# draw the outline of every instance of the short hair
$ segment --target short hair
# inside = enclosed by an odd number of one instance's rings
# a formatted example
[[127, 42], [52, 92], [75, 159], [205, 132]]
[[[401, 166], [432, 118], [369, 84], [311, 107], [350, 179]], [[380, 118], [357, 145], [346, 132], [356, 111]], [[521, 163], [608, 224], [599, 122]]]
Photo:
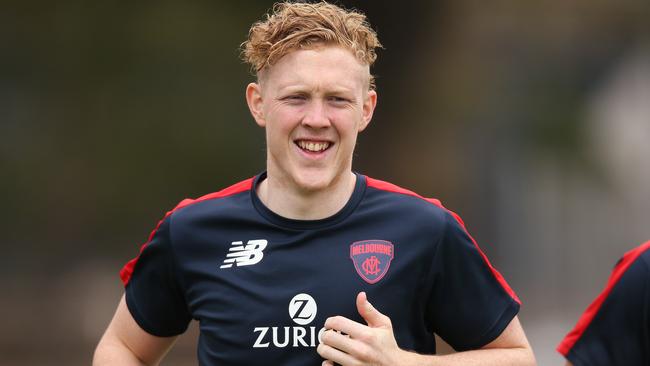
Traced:
[[[275, 3], [270, 14], [266, 14], [266, 20], [257, 22], [252, 25], [249, 32], [248, 38], [241, 46], [243, 60], [251, 65], [251, 70], [256, 77], [265, 68], [271, 66], [278, 60], [290, 52], [300, 49], [310, 49], [323, 45], [336, 45], [341, 46], [351, 51], [361, 63], [371, 66], [378, 57], [374, 49], [382, 47], [374, 30], [370, 27], [365, 15], [354, 10], [348, 10], [323, 1], [316, 3], [286, 2]], [[369, 86], [370, 90], [375, 89], [374, 78], [371, 74]]]

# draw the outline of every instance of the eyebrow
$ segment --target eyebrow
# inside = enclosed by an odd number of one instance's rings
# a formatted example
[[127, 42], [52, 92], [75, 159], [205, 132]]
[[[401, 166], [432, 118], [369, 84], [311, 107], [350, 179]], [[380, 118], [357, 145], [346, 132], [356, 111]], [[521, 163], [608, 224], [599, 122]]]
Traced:
[[[278, 87], [278, 89], [281, 93], [292, 92], [304, 92], [309, 93], [313, 91], [313, 89], [306, 85], [302, 85], [291, 84], [287, 85]], [[323, 94], [351, 93], [354, 93], [354, 88], [343, 86], [329, 86], [325, 85], [321, 90]]]

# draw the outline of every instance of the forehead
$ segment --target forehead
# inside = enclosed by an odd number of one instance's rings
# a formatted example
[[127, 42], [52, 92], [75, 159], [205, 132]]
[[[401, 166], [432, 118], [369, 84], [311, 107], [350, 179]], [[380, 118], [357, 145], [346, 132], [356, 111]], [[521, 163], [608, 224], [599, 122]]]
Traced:
[[348, 50], [341, 47], [331, 46], [323, 46], [318, 48], [308, 49], [301, 49], [290, 52], [281, 58], [273, 65], [262, 71], [260, 77], [262, 82], [275, 89], [282, 89], [296, 87], [349, 89], [353, 90], [367, 88], [369, 80], [369, 66], [362, 63]]

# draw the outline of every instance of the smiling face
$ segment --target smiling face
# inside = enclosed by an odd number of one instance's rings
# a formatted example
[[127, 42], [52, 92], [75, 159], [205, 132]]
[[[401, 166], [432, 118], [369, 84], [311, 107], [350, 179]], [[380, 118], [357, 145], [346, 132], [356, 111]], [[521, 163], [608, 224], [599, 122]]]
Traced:
[[248, 105], [258, 125], [266, 128], [268, 178], [276, 180], [285, 186], [305, 192], [329, 189], [350, 177], [352, 158], [358, 132], [362, 131], [369, 123], [376, 104], [376, 92], [368, 89], [369, 67], [363, 64], [348, 50], [334, 46], [323, 46], [312, 49], [304, 49], [290, 52], [260, 74], [260, 84], [249, 83], [246, 93]]

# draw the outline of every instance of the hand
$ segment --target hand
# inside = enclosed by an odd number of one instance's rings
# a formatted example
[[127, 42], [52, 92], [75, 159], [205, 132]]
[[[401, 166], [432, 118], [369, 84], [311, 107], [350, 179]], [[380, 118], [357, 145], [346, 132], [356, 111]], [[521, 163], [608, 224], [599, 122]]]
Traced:
[[399, 349], [393, 333], [392, 324], [390, 318], [381, 313], [368, 302], [365, 292], [357, 294], [356, 305], [359, 313], [367, 323], [366, 325], [356, 322], [341, 316], [336, 316], [328, 318], [325, 323], [326, 330], [321, 337], [322, 343], [318, 346], [317, 351], [326, 361], [322, 362], [322, 366], [333, 366], [335, 362], [343, 366], [358, 366], [365, 365], [369, 366], [390, 365], [404, 365], [403, 358], [408, 356], [408, 352]]

